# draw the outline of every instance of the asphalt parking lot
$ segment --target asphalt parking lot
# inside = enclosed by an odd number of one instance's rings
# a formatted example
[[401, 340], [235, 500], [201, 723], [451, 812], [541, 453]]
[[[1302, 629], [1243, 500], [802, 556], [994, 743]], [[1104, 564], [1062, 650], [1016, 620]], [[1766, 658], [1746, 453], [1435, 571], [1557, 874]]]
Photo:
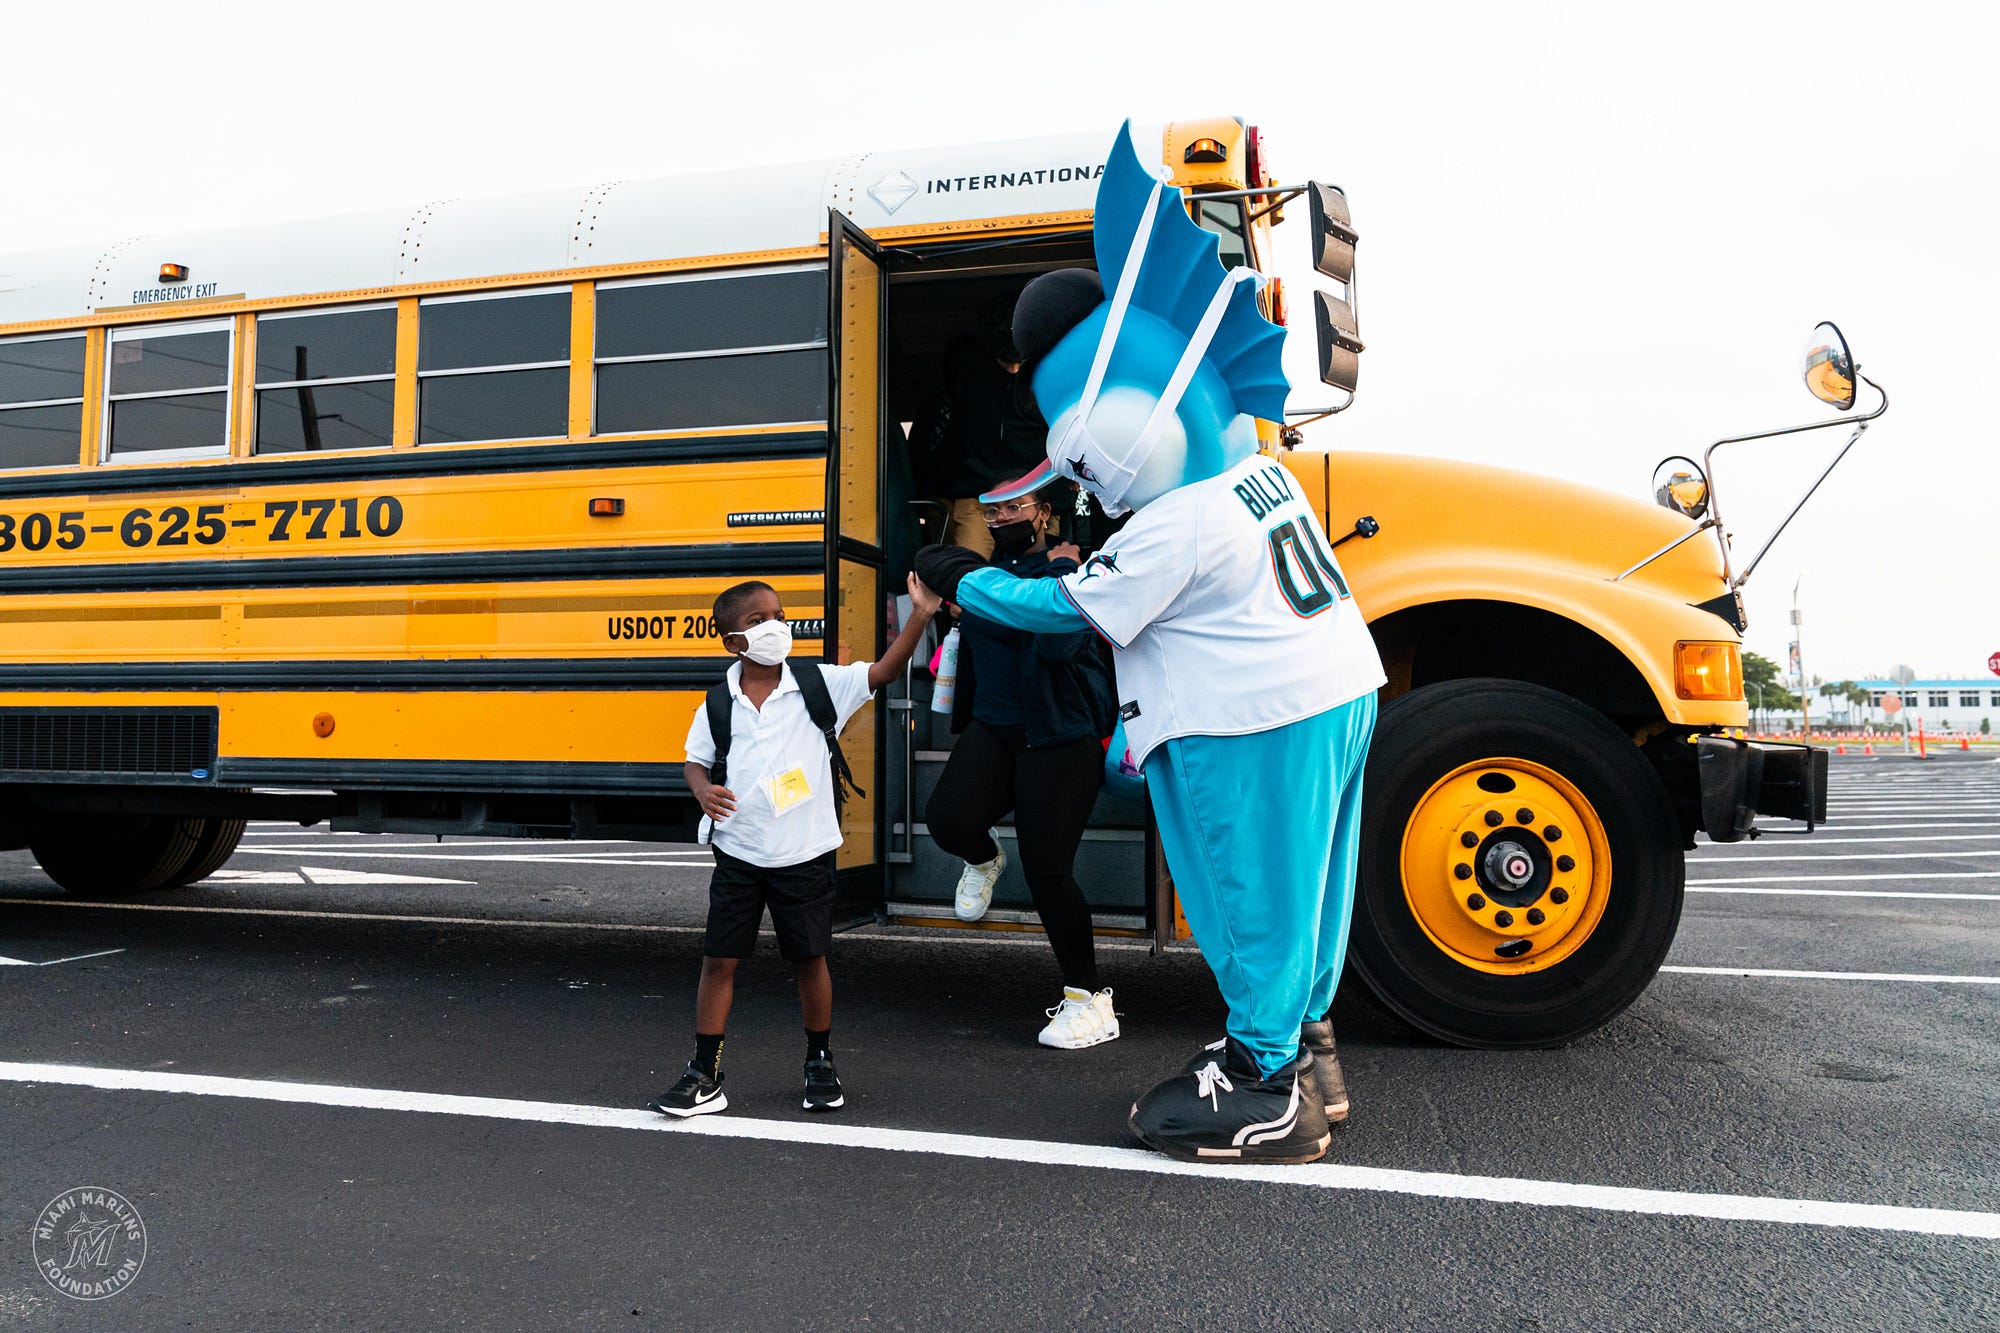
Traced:
[[[361, 837], [261, 824], [217, 878], [143, 903], [97, 906], [63, 900], [21, 851], [0, 858], [0, 1326], [221, 1329], [427, 1327], [1158, 1327], [1996, 1329], [2000, 1318], [2000, 761], [1955, 753], [1833, 760], [1833, 822], [1812, 835], [1694, 851], [1684, 920], [1667, 972], [1611, 1027], [1559, 1051], [1466, 1052], [1430, 1044], [1344, 997], [1335, 1014], [1356, 1111], [1321, 1165], [1257, 1170], [1183, 1166], [1128, 1147], [1120, 1132], [1128, 1100], [1220, 1030], [1221, 1006], [1199, 957], [1118, 943], [1102, 955], [1126, 1028], [1121, 1041], [1075, 1053], [1033, 1044], [1057, 983], [1040, 941], [862, 929], [837, 942], [834, 1046], [850, 1095], [840, 1116], [809, 1119], [796, 1110], [800, 1037], [789, 979], [772, 957], [743, 972], [727, 1052], [731, 1113], [675, 1128], [642, 1108], [685, 1061], [706, 869], [696, 848]], [[82, 1186], [117, 1192], [144, 1221], [145, 1265], [118, 1294], [88, 1302], [59, 1295], [36, 1271], [42, 1209]]]

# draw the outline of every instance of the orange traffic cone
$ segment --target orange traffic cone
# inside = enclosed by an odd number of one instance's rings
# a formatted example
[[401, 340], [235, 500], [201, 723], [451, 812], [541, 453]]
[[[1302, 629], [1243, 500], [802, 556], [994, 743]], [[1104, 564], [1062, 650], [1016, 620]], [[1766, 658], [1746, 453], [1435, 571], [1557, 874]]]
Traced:
[[1961, 737], [1961, 751], [1969, 751], [1969, 737]]
[[1873, 756], [1873, 750], [1872, 743], [1866, 743], [1864, 746], [1863, 754], [1869, 756]]
[[1846, 754], [1845, 744], [1840, 744], [1836, 746], [1836, 753], [1842, 755]]

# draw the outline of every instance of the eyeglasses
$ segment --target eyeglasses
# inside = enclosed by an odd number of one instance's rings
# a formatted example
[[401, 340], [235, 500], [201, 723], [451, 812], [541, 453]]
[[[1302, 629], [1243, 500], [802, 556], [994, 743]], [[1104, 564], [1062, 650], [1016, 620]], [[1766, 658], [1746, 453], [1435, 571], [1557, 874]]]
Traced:
[[1018, 500], [982, 507], [979, 512], [983, 520], [990, 524], [998, 520], [1015, 521], [1031, 515], [1039, 506], [1039, 502], [1032, 500]]

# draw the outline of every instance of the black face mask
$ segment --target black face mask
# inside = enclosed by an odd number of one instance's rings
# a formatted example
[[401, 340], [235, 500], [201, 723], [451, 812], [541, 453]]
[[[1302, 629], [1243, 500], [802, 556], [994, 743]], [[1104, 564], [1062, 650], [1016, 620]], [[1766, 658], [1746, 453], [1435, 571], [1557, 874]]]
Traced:
[[1040, 539], [1033, 519], [1023, 519], [989, 528], [997, 553], [1009, 559], [1026, 553]]

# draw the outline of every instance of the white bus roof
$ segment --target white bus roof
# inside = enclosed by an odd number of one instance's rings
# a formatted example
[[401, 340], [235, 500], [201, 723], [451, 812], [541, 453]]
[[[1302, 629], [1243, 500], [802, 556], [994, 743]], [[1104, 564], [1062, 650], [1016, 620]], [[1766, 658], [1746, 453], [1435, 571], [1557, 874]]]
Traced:
[[[895, 237], [958, 230], [983, 220], [1088, 213], [1116, 127], [1088, 133], [852, 156], [840, 160], [743, 169], [711, 174], [616, 181], [587, 187], [427, 203], [413, 207], [251, 227], [148, 236], [0, 257], [0, 327], [79, 319], [110, 312], [129, 319], [135, 306], [172, 318], [176, 306], [198, 301], [262, 300], [337, 293], [359, 295], [481, 278], [654, 265], [718, 256], [779, 256], [822, 244], [829, 208], [837, 208], [870, 234]], [[160, 282], [162, 264], [186, 265], [187, 279], [168, 286]], [[1161, 142], [1165, 126], [1134, 127], [1137, 143]]]

